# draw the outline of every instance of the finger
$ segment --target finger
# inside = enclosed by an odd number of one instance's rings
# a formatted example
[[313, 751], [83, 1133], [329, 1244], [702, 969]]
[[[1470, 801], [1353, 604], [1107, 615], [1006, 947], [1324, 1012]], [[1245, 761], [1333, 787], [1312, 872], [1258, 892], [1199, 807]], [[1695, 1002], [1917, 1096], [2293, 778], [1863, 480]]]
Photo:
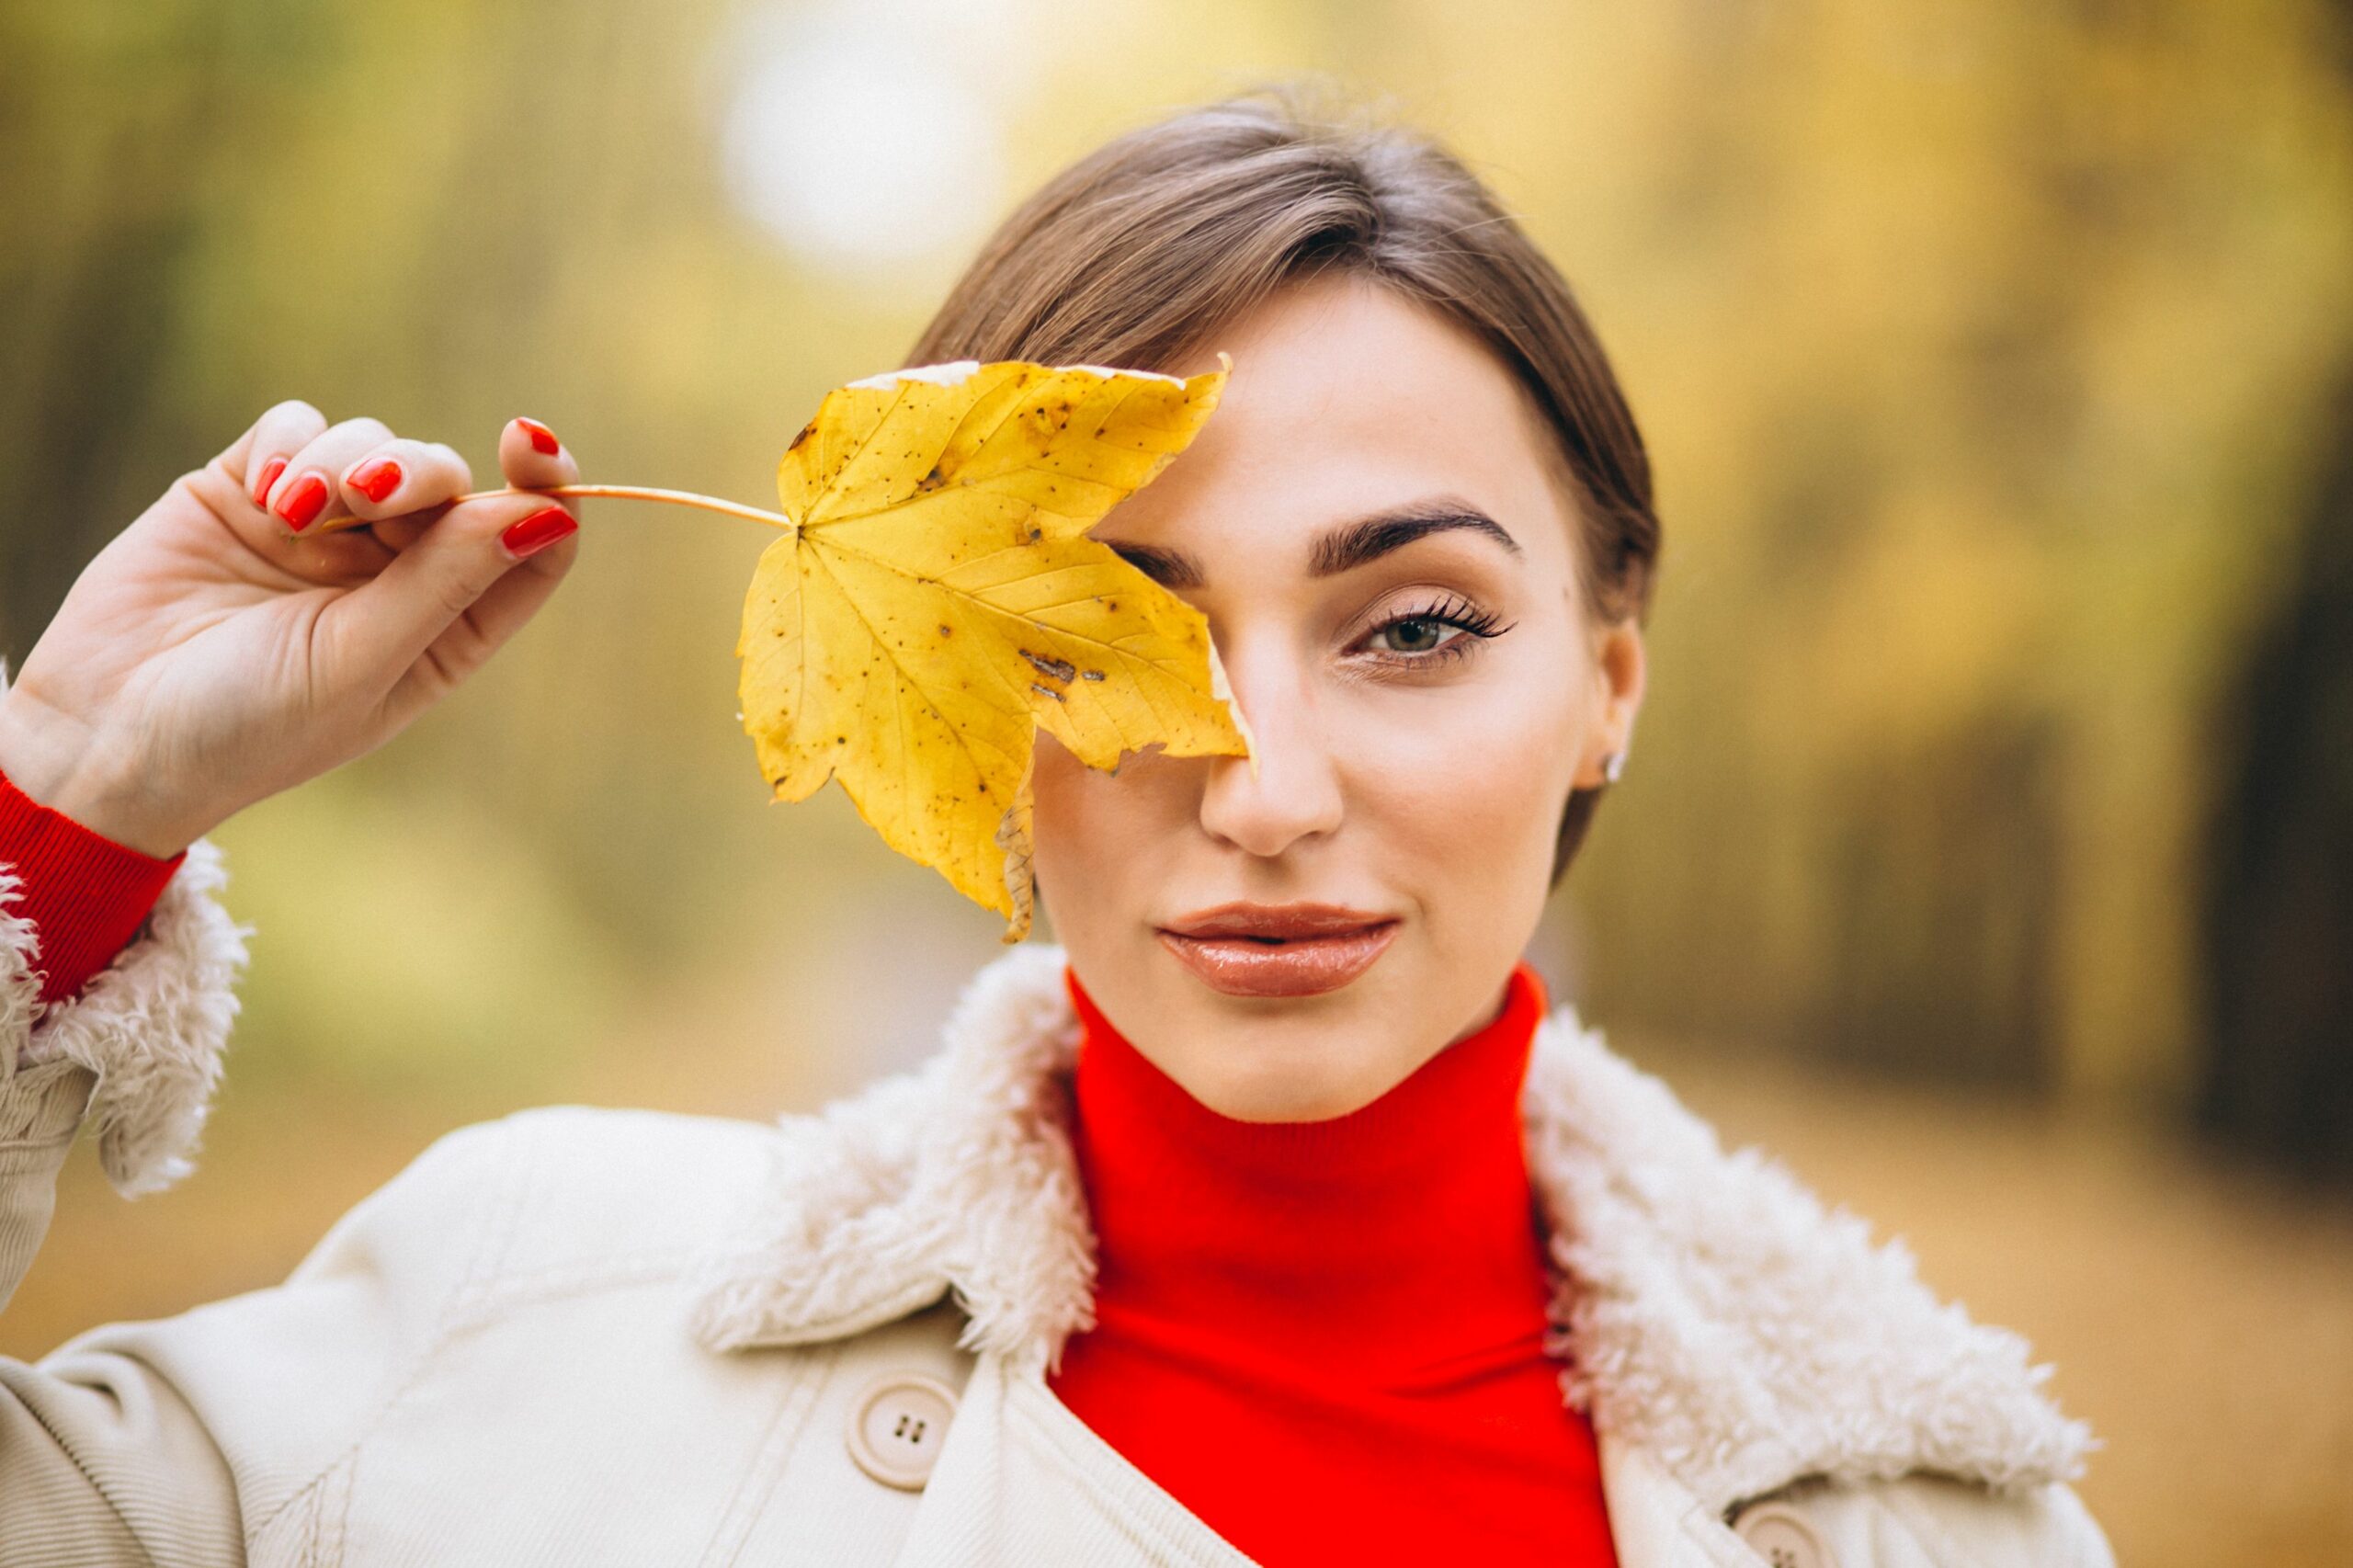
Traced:
[[577, 538], [567, 537], [515, 565], [491, 585], [464, 614], [455, 618], [396, 686], [388, 702], [396, 722], [402, 722], [446, 692], [449, 685], [480, 666], [529, 620], [552, 594], [578, 552]]
[[[374, 578], [335, 601], [320, 614], [331, 667], [324, 673], [331, 685], [387, 689], [505, 576], [528, 559], [532, 570], [560, 575], [576, 550], [576, 519], [566, 508], [540, 495], [501, 494], [457, 505], [390, 561]], [[495, 644], [484, 644], [471, 662], [451, 669], [452, 680], [470, 671]]]
[[365, 453], [392, 439], [392, 432], [379, 420], [359, 417], [332, 426], [293, 452], [269, 494], [268, 509], [276, 521], [293, 532], [302, 532], [331, 517], [349, 516], [341, 499], [338, 477]]
[[472, 488], [471, 471], [460, 455], [448, 446], [396, 437], [369, 449], [346, 467], [337, 477], [337, 498], [343, 516], [313, 524], [314, 532], [325, 532], [418, 513], [465, 494]]
[[442, 506], [388, 518], [378, 519], [369, 526], [368, 533], [395, 554], [408, 548], [450, 508]]
[[579, 470], [574, 458], [549, 427], [536, 420], [519, 417], [509, 421], [501, 435], [498, 452], [501, 470], [507, 484], [517, 489], [546, 489], [579, 482]]
[[[373, 536], [394, 552], [405, 550], [449, 509], [446, 504], [438, 503], [433, 506], [375, 520], [369, 529]], [[469, 467], [463, 491], [471, 491], [473, 487]], [[451, 449], [437, 445], [435, 449], [458, 457]]]
[[231, 478], [238, 483], [257, 511], [265, 508], [291, 456], [326, 429], [326, 418], [313, 405], [301, 400], [287, 400], [268, 408], [223, 456]]

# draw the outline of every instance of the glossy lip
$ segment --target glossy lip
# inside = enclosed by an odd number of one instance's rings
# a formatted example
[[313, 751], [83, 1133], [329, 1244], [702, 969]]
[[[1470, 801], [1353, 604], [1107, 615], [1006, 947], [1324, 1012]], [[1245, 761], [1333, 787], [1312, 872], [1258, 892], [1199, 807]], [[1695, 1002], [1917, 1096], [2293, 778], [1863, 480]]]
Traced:
[[1387, 949], [1401, 928], [1398, 919], [1339, 905], [1308, 903], [1275, 905], [1238, 902], [1197, 911], [1156, 930], [1159, 940], [1202, 982], [1221, 993], [1239, 996], [1291, 997], [1319, 994], [1340, 988], [1361, 975]]
[[1358, 930], [1387, 922], [1392, 918], [1345, 906], [1306, 902], [1277, 905], [1238, 901], [1194, 912], [1167, 924], [1163, 929], [1176, 935], [1197, 937], [1241, 937], [1290, 939]]

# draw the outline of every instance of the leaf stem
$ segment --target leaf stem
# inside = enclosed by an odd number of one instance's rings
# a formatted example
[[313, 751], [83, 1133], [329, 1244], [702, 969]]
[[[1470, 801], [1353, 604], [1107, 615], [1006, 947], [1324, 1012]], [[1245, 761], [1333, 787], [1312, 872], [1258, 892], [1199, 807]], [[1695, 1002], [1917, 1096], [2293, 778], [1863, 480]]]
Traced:
[[508, 488], [471, 493], [454, 498], [451, 505], [512, 494], [545, 495], [561, 498], [614, 498], [673, 504], [753, 519], [790, 531], [797, 526], [792, 519], [783, 515], [699, 494], [668, 489], [623, 485], [574, 484], [527, 490]]

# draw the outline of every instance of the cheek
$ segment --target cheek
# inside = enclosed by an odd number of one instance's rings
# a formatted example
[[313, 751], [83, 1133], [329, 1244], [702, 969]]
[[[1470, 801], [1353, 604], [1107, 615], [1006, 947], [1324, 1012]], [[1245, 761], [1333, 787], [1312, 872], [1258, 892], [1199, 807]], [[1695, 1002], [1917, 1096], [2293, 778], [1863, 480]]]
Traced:
[[1115, 902], [1126, 878], [1138, 875], [1150, 846], [1169, 842], [1167, 813], [1173, 808], [1152, 757], [1127, 757], [1117, 775], [1086, 767], [1050, 734], [1040, 732], [1037, 738], [1032, 783], [1036, 873], [1051, 902], [1067, 912], [1084, 903], [1095, 908]]
[[1090, 813], [1084, 776], [1089, 771], [1051, 735], [1041, 731], [1036, 735], [1032, 775], [1034, 862], [1040, 881], [1050, 886], [1084, 885], [1086, 880], [1085, 863], [1093, 839], [1086, 823]]
[[1350, 762], [1350, 795], [1368, 825], [1437, 875], [1424, 888], [1461, 890], [1449, 897], [1488, 899], [1499, 886], [1545, 886], [1561, 816], [1574, 778], [1577, 743], [1585, 722], [1565, 655], [1559, 663], [1527, 659], [1528, 668], [1497, 669], [1454, 687], [1366, 692], [1358, 698], [1354, 727], [1361, 742]]

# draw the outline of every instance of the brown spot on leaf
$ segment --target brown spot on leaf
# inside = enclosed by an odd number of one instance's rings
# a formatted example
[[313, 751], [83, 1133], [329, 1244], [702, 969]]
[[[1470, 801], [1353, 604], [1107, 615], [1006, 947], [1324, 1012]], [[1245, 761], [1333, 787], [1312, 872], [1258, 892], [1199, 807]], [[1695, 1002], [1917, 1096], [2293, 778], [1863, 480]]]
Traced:
[[1041, 674], [1066, 684], [1077, 676], [1076, 666], [1063, 659], [1044, 657], [1022, 648], [1019, 654]]

